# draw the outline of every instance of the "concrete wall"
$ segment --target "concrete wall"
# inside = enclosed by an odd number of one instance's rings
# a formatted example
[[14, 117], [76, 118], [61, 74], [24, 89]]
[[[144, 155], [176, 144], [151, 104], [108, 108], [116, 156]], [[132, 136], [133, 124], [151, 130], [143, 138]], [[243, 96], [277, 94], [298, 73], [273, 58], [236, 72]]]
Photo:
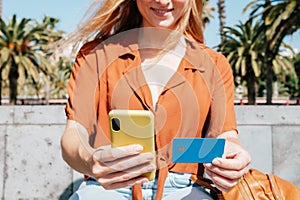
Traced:
[[[64, 129], [65, 121], [63, 106], [18, 106], [14, 107], [6, 106], [0, 106], [0, 196], [2, 200], [29, 199], [66, 199], [78, 185], [82, 176], [71, 169], [65, 164], [61, 157], [59, 141]], [[241, 139], [244, 145], [252, 155], [253, 161], [250, 167], [256, 168], [266, 173], [273, 172], [277, 175], [294, 183], [299, 187], [300, 185], [300, 149], [299, 145], [300, 137], [300, 107], [291, 106], [273, 107], [257, 106], [259, 107], [247, 106], [236, 106], [238, 126]]]

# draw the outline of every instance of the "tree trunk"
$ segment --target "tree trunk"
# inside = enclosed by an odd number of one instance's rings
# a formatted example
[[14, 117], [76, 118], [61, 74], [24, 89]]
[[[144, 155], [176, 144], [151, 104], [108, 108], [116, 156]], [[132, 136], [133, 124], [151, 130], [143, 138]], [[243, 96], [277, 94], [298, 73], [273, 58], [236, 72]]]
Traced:
[[248, 98], [248, 105], [256, 105], [256, 84], [254, 80], [249, 80], [249, 79], [247, 80], [248, 84], [247, 82]]
[[273, 62], [272, 64], [273, 57], [272, 52], [268, 51], [267, 50], [266, 57], [266, 103], [267, 105], [271, 105], [272, 103], [273, 87], [272, 82], [273, 84]]
[[18, 66], [14, 63], [12, 61], [12, 65], [9, 72], [9, 81], [10, 95], [9, 104], [12, 105], [16, 105], [17, 101], [17, 90], [19, 74], [18, 71]]
[[248, 101], [248, 105], [256, 105], [256, 79], [255, 74], [252, 67], [250, 59], [248, 58], [246, 62], [247, 72], [247, 78], [246, 76], [247, 84], [247, 91]]
[[2, 0], [0, 0], [0, 18], [2, 18]]
[[[2, 105], [2, 68], [0, 68], [0, 105]], [[1, 1], [2, 0], [0, 0], [0, 1]]]
[[[266, 93], [266, 103], [267, 105], [271, 105], [272, 103], [272, 96], [273, 90], [272, 86], [273, 78], [273, 69], [272, 62], [273, 58], [271, 58], [272, 53], [268, 50], [269, 44], [267, 44], [267, 47], [265, 51], [266, 57]], [[271, 1], [269, 0], [265, 0], [265, 4], [264, 7], [266, 8], [271, 5]], [[264, 13], [263, 16], [263, 20], [266, 21], [267, 13]], [[267, 35], [266, 36], [266, 38], [268, 38]], [[271, 41], [267, 41], [268, 43]], [[266, 34], [266, 30], [265, 33]]]
[[223, 42], [225, 38], [224, 34], [225, 24], [226, 15], [225, 14], [225, 0], [218, 0], [217, 6], [218, 6], [219, 19], [220, 31], [221, 43]]
[[[267, 40], [266, 51], [265, 49], [266, 59], [266, 79], [267, 99], [267, 105], [271, 105], [272, 104], [273, 86], [272, 87], [274, 73], [273, 72], [273, 61], [278, 54], [280, 46], [284, 38], [288, 33], [288, 32], [293, 25], [298, 19], [299, 21], [299, 16], [297, 13], [295, 14], [290, 15], [288, 19], [284, 21], [279, 24], [271, 38]], [[266, 2], [266, 6], [271, 2], [268, 0]]]
[[[0, 105], [2, 105], [2, 67], [0, 70]], [[0, 18], [2, 18], [2, 0], [0, 0]]]

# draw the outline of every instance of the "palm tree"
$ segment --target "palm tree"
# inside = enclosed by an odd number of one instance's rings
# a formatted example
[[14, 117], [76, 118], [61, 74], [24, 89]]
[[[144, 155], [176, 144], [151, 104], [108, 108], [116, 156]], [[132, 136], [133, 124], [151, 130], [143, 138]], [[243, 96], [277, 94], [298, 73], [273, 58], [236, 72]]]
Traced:
[[35, 24], [39, 27], [43, 28], [43, 30], [39, 35], [39, 40], [40, 50], [48, 56], [50, 56], [53, 54], [55, 45], [56, 45], [56, 42], [62, 38], [63, 32], [63, 31], [55, 29], [57, 24], [59, 21], [59, 19], [50, 17], [49, 16], [45, 16], [42, 21], [42, 23], [36, 22]]
[[260, 16], [261, 18], [260, 30], [257, 34], [257, 37], [261, 37], [258, 35], [264, 34], [266, 38], [264, 48], [265, 55], [266, 71], [267, 103], [268, 105], [272, 104], [272, 97], [273, 91], [272, 87], [273, 77], [273, 61], [279, 53], [281, 45], [285, 36], [292, 34], [297, 31], [300, 27], [299, 19], [300, 19], [300, 0], [255, 0], [250, 3], [246, 6], [244, 10], [246, 10], [252, 7], [253, 9], [251, 13], [250, 12], [251, 19]]
[[257, 23], [253, 25], [251, 20], [244, 24], [240, 22], [241, 23], [233, 27], [226, 27], [224, 33], [224, 41], [219, 45], [219, 49], [228, 59], [233, 69], [235, 77], [241, 77], [243, 81], [247, 81], [248, 100], [248, 104], [253, 105], [256, 103], [256, 93], [257, 77], [259, 77], [261, 73], [260, 65], [259, 62], [262, 58], [262, 53], [260, 50], [261, 43], [255, 42], [254, 38], [258, 27]]
[[[279, 95], [284, 96], [294, 97], [298, 89], [298, 79], [296, 70], [296, 66], [294, 66], [294, 60], [290, 57], [292, 56], [281, 55], [281, 53], [279, 53], [275, 58], [273, 61], [273, 69], [275, 77], [274, 80], [276, 80], [275, 85], [280, 86], [282, 87], [277, 88], [277, 91], [274, 91], [273, 94], [276, 93]], [[274, 86], [274, 90], [276, 89]], [[287, 49], [283, 50], [286, 51], [286, 50]]]
[[[259, 78], [265, 77], [265, 70], [263, 69], [264, 65], [265, 53], [263, 50], [265, 38], [265, 34], [261, 34], [257, 38], [257, 32], [259, 31], [260, 25], [257, 21], [254, 25], [252, 20], [248, 20], [245, 24], [241, 23], [233, 27], [225, 27], [224, 41], [219, 45], [219, 49], [228, 59], [233, 69], [235, 77], [240, 77], [243, 79], [240, 81], [246, 81], [247, 85], [248, 104], [254, 105], [256, 102], [258, 79]], [[295, 72], [291, 61], [286, 57], [277, 54], [273, 61], [274, 68], [274, 72], [278, 77], [280, 79], [284, 79], [288, 76], [293, 78], [297, 77]]]
[[203, 7], [202, 18], [204, 29], [205, 27], [210, 21], [210, 20], [213, 16], [213, 14], [212, 14], [215, 10], [215, 8], [211, 6], [209, 0], [203, 0]]
[[7, 25], [1, 18], [0, 21], [0, 70], [0, 76], [2, 81], [4, 73], [9, 80], [10, 97], [10, 104], [16, 104], [17, 98], [17, 89], [19, 76], [22, 76], [26, 78], [31, 77], [36, 81], [40, 78], [40, 73], [47, 74], [51, 73], [52, 67], [47, 58], [46, 50], [45, 46], [49, 41], [58, 39], [58, 33], [51, 35], [47, 31], [53, 27], [57, 20], [51, 20], [54, 18], [45, 17], [43, 23], [39, 24], [35, 23], [30, 23], [34, 20], [24, 18], [18, 23], [17, 19], [15, 14]]
[[297, 86], [298, 92], [297, 90], [296, 95], [299, 99], [300, 97], [300, 53], [298, 53], [294, 58], [293, 60], [295, 69], [297, 75], [298, 81], [298, 88]]
[[56, 64], [55, 69], [51, 82], [51, 96], [54, 98], [66, 98], [66, 94], [67, 94], [66, 90], [68, 81], [71, 74], [73, 64], [66, 58], [62, 58], [62, 56]]

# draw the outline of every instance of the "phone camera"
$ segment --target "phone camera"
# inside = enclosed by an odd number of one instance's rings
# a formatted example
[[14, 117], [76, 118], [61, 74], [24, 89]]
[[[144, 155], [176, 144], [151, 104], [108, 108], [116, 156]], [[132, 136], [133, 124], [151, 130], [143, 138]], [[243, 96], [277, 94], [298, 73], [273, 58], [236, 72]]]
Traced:
[[112, 118], [112, 129], [115, 131], [119, 131], [120, 129], [120, 120], [117, 118]]

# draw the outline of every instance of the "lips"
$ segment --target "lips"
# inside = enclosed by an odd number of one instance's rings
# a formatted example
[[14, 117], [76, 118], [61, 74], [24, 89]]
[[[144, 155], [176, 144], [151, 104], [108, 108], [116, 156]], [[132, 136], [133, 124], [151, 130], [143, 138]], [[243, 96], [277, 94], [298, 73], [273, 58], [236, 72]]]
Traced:
[[157, 15], [159, 16], [163, 16], [167, 14], [168, 13], [172, 12], [174, 9], [175, 8], [169, 9], [159, 9], [151, 7], [150, 9]]

